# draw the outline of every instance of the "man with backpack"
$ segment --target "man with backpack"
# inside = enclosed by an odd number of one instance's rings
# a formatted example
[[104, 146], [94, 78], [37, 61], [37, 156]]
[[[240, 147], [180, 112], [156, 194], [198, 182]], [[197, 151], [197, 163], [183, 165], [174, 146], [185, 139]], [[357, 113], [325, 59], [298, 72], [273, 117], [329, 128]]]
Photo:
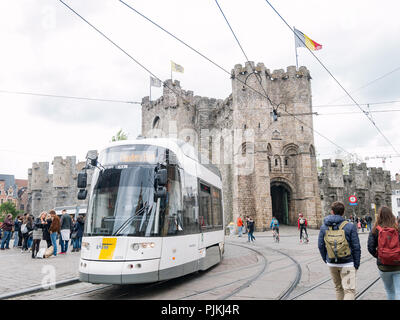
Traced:
[[400, 251], [399, 228], [396, 218], [389, 207], [384, 206], [380, 208], [379, 207], [377, 220], [368, 237], [368, 250], [373, 257], [377, 258], [377, 264], [380, 276], [383, 281], [388, 300], [400, 300]]
[[342, 202], [337, 201], [331, 204], [331, 214], [324, 219], [324, 223], [321, 227], [318, 240], [318, 247], [323, 261], [328, 265], [335, 287], [337, 300], [354, 300], [356, 289], [356, 272], [360, 265], [361, 249], [356, 225], [345, 220], [344, 215], [345, 208]]
[[299, 213], [298, 226], [298, 230], [300, 230], [300, 243], [302, 243], [303, 233], [303, 229], [306, 235], [305, 241], [308, 243], [309, 242], [308, 238], [307, 227], [307, 221], [304, 217], [302, 213]]

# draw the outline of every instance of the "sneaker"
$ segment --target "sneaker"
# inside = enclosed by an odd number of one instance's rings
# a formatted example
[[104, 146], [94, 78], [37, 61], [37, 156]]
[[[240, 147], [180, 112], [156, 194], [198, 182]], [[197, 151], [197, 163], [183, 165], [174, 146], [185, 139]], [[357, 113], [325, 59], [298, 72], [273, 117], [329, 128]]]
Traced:
[[65, 254], [65, 252], [61, 252], [58, 254]]

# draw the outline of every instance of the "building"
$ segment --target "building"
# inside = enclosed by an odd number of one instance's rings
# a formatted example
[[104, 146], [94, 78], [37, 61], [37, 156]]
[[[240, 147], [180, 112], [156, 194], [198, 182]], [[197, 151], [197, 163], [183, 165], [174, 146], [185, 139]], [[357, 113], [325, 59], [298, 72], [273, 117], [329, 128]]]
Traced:
[[[369, 214], [374, 220], [375, 214], [375, 210], [384, 205], [391, 207], [392, 203], [392, 192], [390, 171], [386, 171], [381, 168], [368, 168], [365, 163], [358, 164], [352, 163], [349, 166], [349, 175], [343, 174], [343, 162], [340, 160], [330, 161], [332, 160], [323, 160], [322, 170], [318, 177], [321, 200], [323, 211], [323, 215], [327, 215], [331, 212], [330, 207], [333, 201], [342, 201], [345, 205], [345, 213], [347, 217], [351, 216], [363, 217]], [[357, 199], [356, 205], [351, 205], [349, 199], [350, 195], [355, 195]]]
[[15, 182], [15, 179], [13, 175], [0, 174], [0, 205], [8, 201], [8, 202], [12, 202], [17, 208], [17, 198], [18, 188]]
[[400, 175], [398, 172], [395, 176], [395, 180], [391, 181], [392, 199], [392, 211], [394, 215], [400, 217]]
[[[29, 199], [29, 213], [37, 216], [43, 211], [48, 211], [57, 207], [86, 207], [88, 199], [82, 200], [77, 199], [78, 190], [77, 185], [77, 174], [85, 167], [85, 162], [76, 162], [76, 156], [67, 156], [66, 158], [60, 157], [55, 157], [52, 163], [53, 167], [53, 174], [49, 174], [49, 162], [32, 163], [32, 167], [28, 171], [28, 185], [27, 192]], [[93, 169], [87, 170], [88, 176], [88, 185], [90, 185]]]
[[[311, 93], [311, 77], [307, 68], [290, 66], [285, 70], [276, 70], [271, 72], [261, 63], [246, 62], [245, 67], [238, 63], [232, 71], [232, 93], [224, 100], [198, 96], [194, 96], [192, 91], [183, 90], [178, 81], [167, 80], [161, 97], [155, 101], [150, 101], [148, 96], [142, 99], [142, 135], [146, 137], [159, 137], [163, 136], [176, 137], [193, 145], [198, 151], [201, 161], [209, 160], [219, 167], [222, 174], [226, 223], [233, 221], [240, 215], [250, 215], [255, 219], [256, 230], [266, 230], [274, 214], [282, 224], [297, 225], [298, 212], [303, 212], [307, 218], [310, 226], [315, 228], [321, 226], [322, 214], [314, 144]], [[267, 94], [273, 104], [266, 99]]]

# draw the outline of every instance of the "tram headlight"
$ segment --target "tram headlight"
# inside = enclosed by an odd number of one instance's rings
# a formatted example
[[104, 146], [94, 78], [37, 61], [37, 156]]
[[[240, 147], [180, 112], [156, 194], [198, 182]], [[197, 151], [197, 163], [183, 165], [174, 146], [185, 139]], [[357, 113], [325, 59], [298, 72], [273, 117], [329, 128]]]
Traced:
[[133, 243], [135, 244], [131, 244], [133, 245], [131, 246], [133, 250], [137, 251], [139, 248], [139, 244], [137, 243]]
[[149, 242], [145, 243], [141, 243], [142, 247], [145, 248], [153, 248], [155, 247], [155, 243], [153, 242]]

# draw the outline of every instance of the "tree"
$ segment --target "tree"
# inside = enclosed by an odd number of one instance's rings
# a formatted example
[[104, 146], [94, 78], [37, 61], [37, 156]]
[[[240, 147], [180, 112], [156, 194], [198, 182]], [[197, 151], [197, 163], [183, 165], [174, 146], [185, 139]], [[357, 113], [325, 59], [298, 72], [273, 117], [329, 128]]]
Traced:
[[123, 129], [120, 129], [115, 136], [112, 137], [112, 141], [114, 142], [115, 141], [126, 140], [128, 139], [128, 135], [121, 130]]
[[6, 216], [8, 214], [12, 214], [13, 218], [15, 218], [15, 217], [19, 212], [16, 208], [15, 204], [11, 202], [7, 201], [0, 205], [0, 219], [3, 220]]

